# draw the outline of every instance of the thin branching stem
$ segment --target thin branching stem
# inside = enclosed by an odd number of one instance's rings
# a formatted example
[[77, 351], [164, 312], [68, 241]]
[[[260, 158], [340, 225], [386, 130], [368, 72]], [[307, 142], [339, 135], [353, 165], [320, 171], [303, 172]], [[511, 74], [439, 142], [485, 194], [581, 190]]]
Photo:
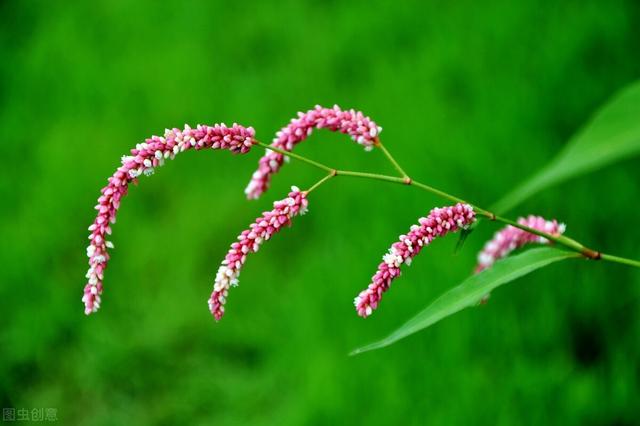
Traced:
[[597, 260], [601, 259], [606, 261], [623, 264], [640, 268], [640, 262], [638, 261], [602, 253], [587, 247], [571, 238], [561, 235], [553, 235], [522, 225], [515, 221], [498, 216], [487, 210], [468, 202], [463, 199], [414, 180], [410, 178], [380, 141], [376, 139], [376, 146], [382, 150], [388, 160], [403, 177], [390, 176], [381, 174], [343, 170], [339, 170], [297, 154], [271, 146], [261, 142], [257, 142], [258, 145], [275, 152], [291, 157], [328, 172], [328, 174], [309, 188], [307, 192], [314, 190], [334, 177], [341, 176], [353, 177], [383, 181], [416, 187], [427, 192], [456, 203], [463, 203], [471, 205], [478, 214], [492, 221], [504, 223], [544, 238], [568, 249], [576, 252], [589, 259]]
[[602, 255], [601, 253], [601, 258], [608, 261], [627, 265], [636, 267], [640, 268], [640, 262], [635, 260], [620, 257], [603, 253]]
[[396, 169], [401, 175], [404, 179], [409, 177], [407, 173], [406, 173], [395, 159], [391, 154], [386, 148], [380, 140], [378, 136], [375, 139], [375, 146], [376, 146], [381, 149], [381, 150], [385, 156], [386, 156], [389, 161]]
[[267, 149], [296, 159], [318, 168], [319, 168], [328, 172], [332, 172], [334, 169], [321, 163], [315, 161], [294, 153], [271, 146], [262, 142], [256, 141], [257, 145], [261, 146]]
[[335, 170], [321, 179], [310, 187], [310, 188], [305, 192], [310, 193], [328, 180], [336, 176]]

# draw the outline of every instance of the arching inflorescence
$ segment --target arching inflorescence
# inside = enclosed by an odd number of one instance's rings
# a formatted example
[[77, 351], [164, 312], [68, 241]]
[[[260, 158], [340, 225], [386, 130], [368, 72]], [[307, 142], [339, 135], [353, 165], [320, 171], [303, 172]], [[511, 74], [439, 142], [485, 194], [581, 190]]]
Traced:
[[[325, 129], [350, 135], [353, 140], [368, 150], [372, 149], [379, 134], [383, 129], [360, 111], [350, 110], [343, 110], [336, 105], [332, 108], [325, 108], [318, 105], [305, 113], [299, 112], [297, 118], [292, 119], [290, 123], [279, 131], [271, 146], [287, 151], [292, 151], [297, 144], [304, 140], [312, 133], [313, 129]], [[283, 165], [286, 157], [282, 154], [269, 149], [259, 161], [259, 165], [245, 191], [248, 199], [257, 199], [268, 189], [272, 177]]]
[[399, 236], [399, 241], [393, 244], [385, 255], [376, 272], [373, 276], [371, 284], [355, 298], [354, 303], [358, 315], [365, 317], [369, 316], [378, 306], [383, 294], [388, 290], [393, 280], [401, 274], [401, 264], [410, 265], [413, 258], [419, 254], [421, 250], [435, 239], [468, 227], [475, 221], [475, 213], [472, 207], [467, 204], [459, 203], [453, 206], [432, 209], [428, 216], [420, 218], [417, 225], [412, 225], [408, 234]]
[[140, 175], [151, 175], [157, 166], [163, 166], [165, 159], [172, 159], [178, 154], [187, 150], [216, 149], [224, 149], [243, 154], [248, 152], [254, 143], [255, 129], [234, 124], [230, 127], [222, 125], [206, 126], [199, 125], [193, 129], [187, 125], [184, 129], [167, 129], [162, 137], [154, 136], [139, 144], [131, 152], [131, 156], [122, 156], [122, 164], [108, 180], [108, 185], [102, 189], [96, 207], [98, 214], [90, 228], [90, 243], [86, 250], [89, 261], [89, 269], [86, 275], [89, 282], [85, 285], [83, 299], [87, 316], [100, 308], [104, 274], [109, 258], [108, 249], [113, 248], [113, 244], [106, 239], [111, 233], [111, 224], [115, 223], [121, 200], [127, 193], [130, 182], [136, 183]]
[[293, 186], [287, 198], [274, 202], [272, 210], [265, 212], [252, 223], [249, 228], [243, 231], [232, 245], [218, 270], [215, 280], [214, 289], [209, 300], [209, 308], [216, 320], [220, 320], [224, 313], [224, 306], [229, 288], [238, 285], [238, 278], [246, 259], [247, 254], [257, 252], [261, 244], [268, 240], [285, 226], [289, 226], [293, 217], [306, 214], [308, 203], [305, 192], [300, 191], [298, 187]]
[[[510, 225], [496, 232], [491, 240], [487, 242], [482, 250], [478, 255], [478, 263], [476, 267], [476, 272], [480, 272], [490, 267], [498, 260], [509, 255], [513, 251], [527, 244], [533, 243], [548, 244], [549, 240]], [[531, 215], [526, 218], [522, 217], [518, 219], [518, 223], [527, 227], [556, 236], [563, 234], [566, 228], [565, 224], [559, 223], [554, 219], [549, 221], [540, 216]]]

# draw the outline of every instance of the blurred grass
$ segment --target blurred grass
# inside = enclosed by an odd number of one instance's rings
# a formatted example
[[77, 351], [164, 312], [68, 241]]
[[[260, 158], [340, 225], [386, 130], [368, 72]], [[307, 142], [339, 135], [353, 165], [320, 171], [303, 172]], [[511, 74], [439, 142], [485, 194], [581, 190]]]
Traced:
[[[420, 179], [486, 206], [547, 161], [611, 93], [640, 76], [639, 6], [634, 2], [455, 3], [301, 2], [212, 3], [96, 1], [55, 3], [6, 1], [1, 3], [0, 131], [3, 137], [0, 268], [0, 401], [4, 407], [57, 407], [61, 424], [471, 424], [635, 424], [640, 413], [639, 274], [629, 268], [606, 264], [558, 264], [495, 293], [487, 307], [462, 312], [432, 329], [382, 351], [349, 359], [346, 352], [389, 332], [471, 271], [476, 252], [495, 229], [484, 225], [469, 238], [461, 254], [452, 256], [456, 238], [439, 242], [407, 269], [376, 314], [366, 321], [356, 317], [350, 300], [366, 285], [382, 253], [416, 218], [443, 201], [404, 187], [338, 179], [312, 194], [310, 213], [251, 258], [219, 324], [213, 323], [205, 304], [217, 265], [235, 235], [293, 183], [305, 187], [319, 178], [318, 172], [293, 162], [276, 178], [273, 189], [260, 202], [245, 202], [242, 191], [257, 162], [259, 151], [242, 158], [219, 152], [189, 153], [130, 191], [113, 232], [116, 248], [106, 277], [103, 307], [98, 315], [85, 319], [80, 300], [84, 281], [86, 236], [98, 191], [125, 152], [138, 141], [171, 125], [236, 121], [254, 126], [265, 141], [297, 111], [321, 104], [360, 108], [384, 127], [383, 140], [405, 168]], [[640, 253], [633, 223], [638, 205], [638, 159], [632, 159], [537, 195], [512, 214], [538, 213], [568, 222], [568, 233], [593, 246], [638, 259]], [[378, 153], [366, 153], [340, 135], [317, 134], [299, 148], [301, 153], [345, 168], [391, 171]]]

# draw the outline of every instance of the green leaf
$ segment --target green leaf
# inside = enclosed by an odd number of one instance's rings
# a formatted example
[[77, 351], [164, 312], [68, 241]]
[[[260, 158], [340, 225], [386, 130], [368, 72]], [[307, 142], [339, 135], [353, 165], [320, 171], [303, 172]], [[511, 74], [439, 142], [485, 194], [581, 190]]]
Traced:
[[541, 190], [566, 180], [612, 163], [623, 158], [638, 154], [640, 150], [640, 80], [622, 90], [598, 111], [589, 123], [579, 132], [573, 136], [561, 152], [545, 167], [526, 181], [517, 187], [496, 203], [492, 210], [498, 213], [502, 213], [510, 209]]
[[467, 278], [462, 284], [446, 292], [426, 308], [384, 339], [354, 350], [351, 355], [385, 347], [399, 340], [426, 328], [451, 315], [468, 307], [473, 306], [485, 295], [489, 293], [497, 287], [510, 282], [535, 270], [555, 262], [571, 258], [578, 258], [579, 254], [548, 247], [543, 247], [529, 250], [518, 255], [506, 258], [497, 262], [490, 268], [480, 273]]

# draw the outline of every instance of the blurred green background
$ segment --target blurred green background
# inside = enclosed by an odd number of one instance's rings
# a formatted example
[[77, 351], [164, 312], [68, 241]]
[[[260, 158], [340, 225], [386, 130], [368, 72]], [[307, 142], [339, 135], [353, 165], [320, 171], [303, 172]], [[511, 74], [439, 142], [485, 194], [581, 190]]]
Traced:
[[[102, 310], [87, 319], [80, 300], [85, 282], [87, 236], [99, 190], [131, 146], [169, 126], [236, 121], [256, 128], [259, 139], [267, 140], [297, 112], [320, 104], [359, 108], [384, 127], [383, 140], [405, 168], [418, 179], [487, 206], [550, 159], [612, 93], [640, 76], [640, 5], [636, 2], [432, 2], [343, 2], [335, 1], [295, 2], [0, 2], [0, 130], [3, 146], [0, 188], [0, 401], [5, 408], [55, 407], [64, 425], [272, 425], [377, 425], [638, 424], [640, 420], [640, 273], [615, 264], [574, 262], [552, 266], [495, 292], [488, 306], [467, 310], [390, 348], [349, 358], [349, 350], [385, 335], [472, 271], [476, 253], [497, 228], [485, 223], [470, 237], [461, 253], [453, 254], [456, 237], [437, 242], [408, 268], [373, 316], [364, 321], [353, 312], [352, 299], [367, 283], [385, 249], [421, 215], [444, 201], [406, 187], [343, 178], [332, 181], [311, 195], [310, 212], [249, 259], [238, 288], [231, 292], [224, 320], [215, 325], [206, 304], [217, 266], [237, 233], [294, 184], [307, 187], [322, 174], [293, 160], [275, 179], [273, 189], [257, 202], [247, 202], [242, 194], [262, 150], [241, 157], [224, 152], [188, 153], [129, 191], [114, 230], [115, 249], [106, 276]], [[598, 249], [639, 258], [637, 220], [639, 181], [638, 159], [631, 159], [538, 194], [509, 215], [540, 214], [567, 222], [568, 234]], [[345, 169], [393, 172], [379, 152], [366, 153], [344, 136], [317, 131], [298, 152]]]

